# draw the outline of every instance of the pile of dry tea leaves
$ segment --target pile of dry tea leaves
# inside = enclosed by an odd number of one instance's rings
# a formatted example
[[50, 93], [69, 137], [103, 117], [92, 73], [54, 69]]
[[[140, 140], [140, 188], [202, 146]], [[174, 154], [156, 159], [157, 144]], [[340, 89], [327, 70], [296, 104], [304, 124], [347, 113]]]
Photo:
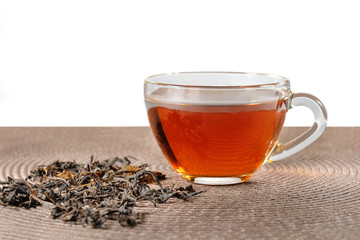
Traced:
[[[134, 226], [143, 221], [144, 214], [133, 209], [138, 201], [151, 201], [156, 207], [156, 203], [163, 203], [172, 198], [187, 200], [191, 197], [201, 193], [201, 191], [195, 191], [192, 185], [178, 188], [170, 187], [163, 187], [160, 181], [166, 178], [161, 172], [153, 172], [145, 169], [149, 166], [145, 164], [137, 166], [130, 165], [135, 158], [129, 156], [122, 158], [117, 157], [101, 161], [95, 160], [92, 156], [89, 164], [79, 164], [75, 162], [63, 162], [57, 161], [49, 165], [40, 166], [36, 169], [31, 171], [30, 175], [25, 179], [15, 179], [8, 177], [7, 181], [0, 182], [0, 205], [30, 208], [38, 206], [50, 207], [52, 217], [71, 222], [86, 224], [96, 228], [101, 228], [106, 220], [116, 220], [124, 226]], [[153, 188], [147, 185], [151, 183], [156, 184]]]

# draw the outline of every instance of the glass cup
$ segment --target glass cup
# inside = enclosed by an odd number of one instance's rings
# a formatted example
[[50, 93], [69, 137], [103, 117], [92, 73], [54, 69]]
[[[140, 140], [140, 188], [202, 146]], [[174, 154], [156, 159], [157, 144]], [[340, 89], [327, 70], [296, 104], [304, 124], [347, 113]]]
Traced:
[[[152, 76], [145, 80], [144, 89], [145, 102], [151, 129], [162, 151], [172, 166], [182, 177], [195, 183], [215, 185], [235, 184], [248, 180], [264, 163], [276, 161], [286, 158], [298, 152], [313, 143], [324, 132], [327, 122], [327, 113], [323, 104], [314, 96], [304, 93], [291, 93], [289, 80], [280, 76], [258, 73], [226, 72], [182, 72], [184, 73], [163, 74]], [[304, 106], [313, 111], [315, 122], [312, 127], [299, 136], [288, 143], [282, 144], [277, 141], [288, 110], [298, 106]]]

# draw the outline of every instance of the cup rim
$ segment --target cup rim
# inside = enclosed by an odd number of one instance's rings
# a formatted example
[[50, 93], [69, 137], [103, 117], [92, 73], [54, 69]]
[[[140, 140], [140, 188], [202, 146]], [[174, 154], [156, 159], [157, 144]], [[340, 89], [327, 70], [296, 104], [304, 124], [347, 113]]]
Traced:
[[[198, 88], [220, 88], [224, 89], [243, 88], [248, 88], [271, 87], [278, 87], [289, 86], [290, 80], [280, 75], [266, 73], [250, 72], [242, 72], [220, 71], [189, 71], [187, 72], [174, 72], [157, 74], [147, 77], [144, 81], [145, 84], [153, 84], [163, 86], [175, 87]], [[248, 85], [213, 85], [209, 86], [205, 85], [198, 85], [200, 84], [195, 85], [172, 83], [168, 83], [158, 82], [151, 79], [161, 76], [183, 75], [186, 74], [213, 74], [211, 73], [220, 74], [227, 74], [250, 75], [257, 75], [270, 77], [278, 79], [278, 81], [271, 83], [258, 84]]]

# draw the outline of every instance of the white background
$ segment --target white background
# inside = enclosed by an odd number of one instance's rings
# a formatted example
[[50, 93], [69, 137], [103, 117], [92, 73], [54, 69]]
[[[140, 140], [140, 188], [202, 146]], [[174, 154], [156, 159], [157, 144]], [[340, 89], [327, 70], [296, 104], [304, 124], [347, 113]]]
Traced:
[[[184, 0], [180, 1], [162, 0], [100, 1], [54, 0], [20, 0], [0, 1], [0, 126], [143, 126], [148, 124], [143, 99], [143, 79], [150, 75], [167, 72], [190, 71], [239, 71], [262, 72], [283, 75], [291, 80], [292, 91], [312, 93], [322, 100], [328, 110], [329, 126], [360, 126], [359, 106], [360, 56], [360, 10], [358, 1], [304, 0], [300, 1], [260, 0], [243, 1], [239, 0]], [[311, 112], [299, 109], [289, 111], [286, 125], [310, 125], [312, 120]]]

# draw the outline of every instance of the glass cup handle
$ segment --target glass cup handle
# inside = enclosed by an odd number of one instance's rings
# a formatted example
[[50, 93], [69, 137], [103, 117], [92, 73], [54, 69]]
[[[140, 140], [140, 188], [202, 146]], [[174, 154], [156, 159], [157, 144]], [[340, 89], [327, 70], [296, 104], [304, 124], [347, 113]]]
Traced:
[[299, 106], [304, 106], [309, 108], [314, 113], [315, 121], [311, 128], [310, 128], [299, 136], [289, 142], [285, 144], [277, 143], [273, 149], [269, 160], [270, 162], [275, 161], [281, 160], [290, 156], [302, 150], [311, 144], [321, 136], [325, 129], [327, 124], [327, 112], [322, 102], [316, 97], [310, 94], [304, 93], [297, 93], [291, 95], [290, 100], [289, 109]]

